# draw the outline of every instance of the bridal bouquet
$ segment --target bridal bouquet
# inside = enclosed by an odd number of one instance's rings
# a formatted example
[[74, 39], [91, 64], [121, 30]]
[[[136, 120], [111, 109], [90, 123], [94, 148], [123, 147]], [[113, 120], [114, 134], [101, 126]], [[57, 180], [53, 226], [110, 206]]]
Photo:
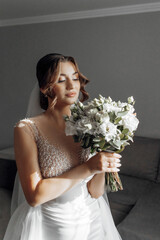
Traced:
[[[101, 151], [114, 152], [119, 153], [124, 150], [125, 146], [130, 145], [129, 141], [133, 141], [133, 137], [136, 129], [137, 129], [139, 122], [136, 116], [134, 106], [135, 102], [133, 97], [129, 97], [127, 102], [117, 102], [113, 101], [110, 97], [106, 98], [101, 95], [100, 94], [98, 99], [96, 98], [89, 102], [85, 105], [79, 101], [71, 106], [71, 116], [64, 116], [66, 123], [66, 127], [65, 131], [66, 135], [73, 135], [74, 141], [77, 142], [81, 142], [81, 146], [84, 148], [90, 148], [91, 155]], [[111, 191], [118, 191], [118, 189], [122, 190], [123, 189], [121, 181], [117, 172], [115, 173], [106, 173], [105, 175], [107, 184], [107, 188]]]

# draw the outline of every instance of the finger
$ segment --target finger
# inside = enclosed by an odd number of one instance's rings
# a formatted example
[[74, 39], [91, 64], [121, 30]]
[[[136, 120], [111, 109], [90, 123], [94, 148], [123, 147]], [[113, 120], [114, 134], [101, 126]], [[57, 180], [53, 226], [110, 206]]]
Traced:
[[115, 161], [116, 163], [120, 163], [122, 161], [120, 159], [116, 159]]
[[120, 159], [119, 159], [112, 157], [108, 157], [105, 159], [109, 162], [120, 162]]
[[103, 152], [107, 157], [112, 157], [119, 158], [123, 157], [119, 154], [115, 153]]
[[116, 153], [112, 153], [112, 156], [116, 158], [121, 158], [122, 156], [120, 154]]
[[122, 165], [119, 163], [109, 163], [108, 167], [109, 166], [111, 168], [116, 167], [120, 167]]
[[118, 172], [121, 171], [117, 168], [106, 168], [105, 172]]
[[122, 165], [123, 164], [117, 163], [116, 162], [115, 167], [121, 167]]

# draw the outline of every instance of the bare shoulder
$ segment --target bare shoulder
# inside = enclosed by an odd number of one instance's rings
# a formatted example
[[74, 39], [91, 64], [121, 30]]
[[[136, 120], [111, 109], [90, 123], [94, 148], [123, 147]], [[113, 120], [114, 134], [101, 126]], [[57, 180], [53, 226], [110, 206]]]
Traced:
[[31, 130], [31, 126], [34, 122], [35, 123], [43, 121], [44, 117], [44, 114], [39, 114], [39, 115], [29, 118], [24, 118], [18, 121], [14, 126], [14, 131], [17, 132], [17, 131], [19, 132], [24, 131], [29, 132], [27, 131]]
[[18, 121], [15, 125], [15, 127], [20, 127], [25, 125], [26, 122], [26, 124], [30, 122], [30, 123], [36, 121], [40, 121], [44, 119], [44, 114], [42, 113], [38, 115], [33, 117], [28, 118], [24, 118]]
[[33, 128], [32, 129], [31, 119], [25, 118], [17, 122], [17, 123], [14, 128], [14, 151], [15, 149], [16, 162], [24, 162], [26, 158], [28, 162], [28, 157], [31, 155], [35, 155], [37, 152], [37, 148], [36, 137]]

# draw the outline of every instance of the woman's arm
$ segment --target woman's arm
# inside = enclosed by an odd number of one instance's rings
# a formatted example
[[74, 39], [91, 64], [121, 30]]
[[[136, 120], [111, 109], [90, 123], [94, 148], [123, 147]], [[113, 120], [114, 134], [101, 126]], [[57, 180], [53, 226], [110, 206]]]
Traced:
[[[92, 179], [87, 183], [88, 190], [90, 194], [93, 198], [98, 198], [102, 195], [104, 194], [105, 182], [105, 172], [100, 172], [102, 173], [96, 173]], [[121, 170], [117, 169], [121, 166], [120, 161], [121, 155], [114, 153], [106, 153], [108, 157], [107, 166], [106, 172], [117, 172]]]
[[98, 198], [102, 195], [104, 194], [105, 178], [105, 172], [101, 172], [103, 173], [95, 174], [94, 176], [87, 184], [88, 190], [89, 192], [93, 198]]
[[57, 177], [50, 178], [46, 179], [43, 179], [39, 168], [38, 159], [38, 155], [37, 146], [34, 139], [24, 130], [25, 126], [20, 127], [15, 127], [14, 134], [14, 146], [15, 152], [16, 162], [21, 183], [27, 202], [32, 206], [36, 206], [53, 199], [56, 198], [68, 190], [81, 181], [81, 180], [90, 176], [93, 174], [87, 164], [85, 163], [74, 168]]

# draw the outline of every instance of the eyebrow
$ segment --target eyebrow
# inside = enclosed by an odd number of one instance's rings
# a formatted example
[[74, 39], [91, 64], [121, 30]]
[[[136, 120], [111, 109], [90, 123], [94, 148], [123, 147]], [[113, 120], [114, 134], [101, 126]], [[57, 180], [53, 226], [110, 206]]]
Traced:
[[[66, 74], [61, 73], [60, 76], [66, 76]], [[74, 75], [78, 73], [79, 72], [75, 72], [71, 75]]]

